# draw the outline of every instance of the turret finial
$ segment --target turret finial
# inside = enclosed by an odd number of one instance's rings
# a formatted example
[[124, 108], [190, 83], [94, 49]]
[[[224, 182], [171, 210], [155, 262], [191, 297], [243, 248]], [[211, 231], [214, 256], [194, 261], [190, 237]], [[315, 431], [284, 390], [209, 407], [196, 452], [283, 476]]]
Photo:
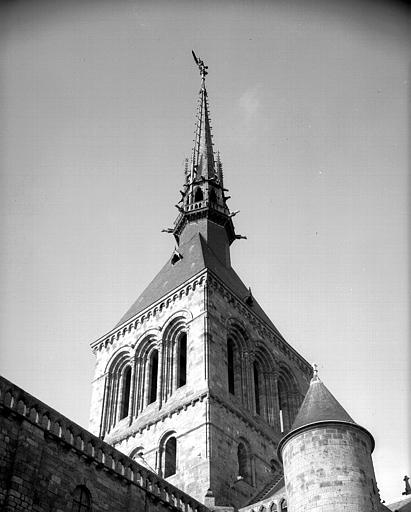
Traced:
[[406, 475], [403, 480], [405, 483], [405, 491], [401, 494], [403, 495], [407, 495], [411, 494], [411, 487], [409, 483], [410, 478]]
[[318, 366], [315, 362], [313, 365], [313, 376], [311, 380], [311, 383], [317, 382], [321, 380], [319, 379], [318, 374]]

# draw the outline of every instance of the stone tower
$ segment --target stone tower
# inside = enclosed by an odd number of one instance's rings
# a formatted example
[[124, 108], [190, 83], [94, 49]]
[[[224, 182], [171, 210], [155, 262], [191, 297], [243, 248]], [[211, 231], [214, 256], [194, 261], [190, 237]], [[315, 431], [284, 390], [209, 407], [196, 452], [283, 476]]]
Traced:
[[289, 429], [305, 394], [312, 372], [310, 365], [286, 342], [231, 266], [230, 246], [237, 238], [227, 200], [220, 157], [214, 155], [209, 117], [208, 97], [205, 82], [207, 68], [202, 61], [196, 59], [201, 75], [195, 141], [191, 161], [186, 163], [184, 186], [178, 206], [179, 214], [171, 231], [176, 241], [176, 247], [158, 274], [113, 329], [91, 344], [96, 357], [90, 421], [91, 431], [201, 501], [213, 494], [217, 505], [243, 506], [280, 471], [275, 451], [282, 434]]
[[374, 448], [374, 439], [366, 429], [356, 424], [316, 375], [311, 380], [309, 389], [292, 427], [279, 443], [278, 452], [283, 462], [289, 512], [332, 512], [343, 510], [354, 512], [368, 512], [386, 510], [381, 504], [376, 482], [371, 455]]

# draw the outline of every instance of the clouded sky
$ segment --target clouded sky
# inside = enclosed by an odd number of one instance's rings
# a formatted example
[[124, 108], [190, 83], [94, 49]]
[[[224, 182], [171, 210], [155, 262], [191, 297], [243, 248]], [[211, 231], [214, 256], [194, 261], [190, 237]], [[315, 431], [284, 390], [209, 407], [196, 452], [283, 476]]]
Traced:
[[356, 421], [370, 430], [377, 440], [374, 460], [381, 496], [389, 502], [402, 493], [402, 477], [411, 471], [409, 442], [408, 269], [408, 153], [407, 96], [409, 88], [410, 16], [400, 2], [249, 2], [17, 1], [2, 4], [0, 57], [1, 87], [0, 226], [1, 247], [0, 372], [80, 424], [87, 426], [93, 363], [89, 343], [111, 329], [171, 254], [174, 241], [160, 230], [172, 224], [183, 178], [183, 159], [191, 153], [199, 78], [190, 54], [193, 47], [209, 66], [208, 88], [215, 145], [220, 150], [232, 208], [242, 210], [235, 218], [236, 230], [249, 240], [235, 242], [232, 249], [233, 265], [290, 344], [311, 362], [318, 362], [322, 379]]

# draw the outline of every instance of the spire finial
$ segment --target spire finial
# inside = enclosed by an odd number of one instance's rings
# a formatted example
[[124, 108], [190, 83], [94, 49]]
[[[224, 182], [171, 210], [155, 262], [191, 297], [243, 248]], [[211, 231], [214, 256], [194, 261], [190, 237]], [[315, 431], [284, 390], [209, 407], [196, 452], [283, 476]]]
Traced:
[[[192, 166], [190, 181], [192, 185], [196, 179], [203, 178], [207, 180], [215, 178], [215, 165], [209, 113], [208, 107], [207, 94], [205, 83], [205, 78], [208, 68], [200, 58], [197, 58], [196, 54], [192, 51], [193, 57], [199, 69], [202, 80], [201, 88], [199, 92], [199, 99], [197, 115], [196, 132], [194, 141], [195, 145], [193, 149]], [[190, 193], [193, 195], [193, 188]], [[203, 190], [203, 195], [205, 195]]]
[[201, 75], [203, 86], [205, 82], [205, 77], [208, 73], [207, 68], [208, 70], [208, 66], [205, 65], [203, 60], [202, 60], [196, 56], [195, 52], [192, 49], [192, 53], [194, 60], [198, 67], [200, 72], [200, 77]]

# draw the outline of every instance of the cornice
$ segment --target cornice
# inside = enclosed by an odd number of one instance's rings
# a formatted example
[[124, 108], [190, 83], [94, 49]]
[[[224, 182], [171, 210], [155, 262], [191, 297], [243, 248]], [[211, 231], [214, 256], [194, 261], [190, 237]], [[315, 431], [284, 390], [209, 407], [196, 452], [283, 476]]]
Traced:
[[[234, 415], [244, 423], [247, 427], [256, 432], [263, 437], [269, 442], [277, 446], [280, 437], [276, 435], [273, 428], [267, 424], [267, 428], [264, 429], [246, 413], [242, 411], [222, 398], [214, 394], [208, 390], [199, 393], [193, 397], [186, 400], [179, 401], [175, 406], [163, 411], [159, 410], [155, 418], [147, 419], [143, 417], [137, 418], [129, 427], [110, 433], [105, 437], [104, 441], [114, 446], [118, 446], [125, 441], [137, 435], [141, 435], [146, 431], [182, 412], [201, 403], [205, 400], [213, 401], [230, 413]], [[272, 429], [272, 433], [267, 431]], [[209, 423], [214, 424], [212, 420]], [[278, 437], [278, 440], [274, 439]]]
[[157, 314], [168, 308], [177, 301], [188, 295], [198, 287], [204, 285], [206, 279], [207, 269], [203, 269], [193, 277], [186, 281], [176, 288], [119, 326], [113, 329], [90, 344], [94, 353], [105, 348], [123, 335], [137, 328], [147, 322], [153, 317], [157, 316]]
[[205, 268], [197, 274], [161, 298], [145, 309], [116, 328], [113, 329], [103, 336], [91, 343], [91, 347], [94, 353], [98, 350], [105, 348], [123, 335], [142, 325], [156, 315], [191, 293], [199, 286], [203, 286], [207, 281], [211, 287], [219, 290], [227, 302], [231, 304], [239, 313], [242, 318], [246, 318], [249, 322], [257, 331], [262, 338], [270, 341], [284, 356], [293, 361], [308, 378], [312, 378], [312, 367], [298, 352], [289, 345], [278, 330], [269, 325], [263, 320], [237, 295], [210, 269]]
[[110, 433], [105, 437], [105, 441], [114, 446], [118, 445], [132, 437], [134, 437], [138, 434], [141, 435], [144, 431], [156, 426], [159, 423], [171, 418], [176, 415], [180, 414], [181, 411], [186, 411], [189, 407], [193, 407], [202, 402], [209, 397], [208, 391], [204, 391], [186, 400], [179, 400], [175, 406], [165, 410], [164, 411], [158, 410], [156, 418], [148, 419], [138, 417], [130, 426], [123, 430]]

